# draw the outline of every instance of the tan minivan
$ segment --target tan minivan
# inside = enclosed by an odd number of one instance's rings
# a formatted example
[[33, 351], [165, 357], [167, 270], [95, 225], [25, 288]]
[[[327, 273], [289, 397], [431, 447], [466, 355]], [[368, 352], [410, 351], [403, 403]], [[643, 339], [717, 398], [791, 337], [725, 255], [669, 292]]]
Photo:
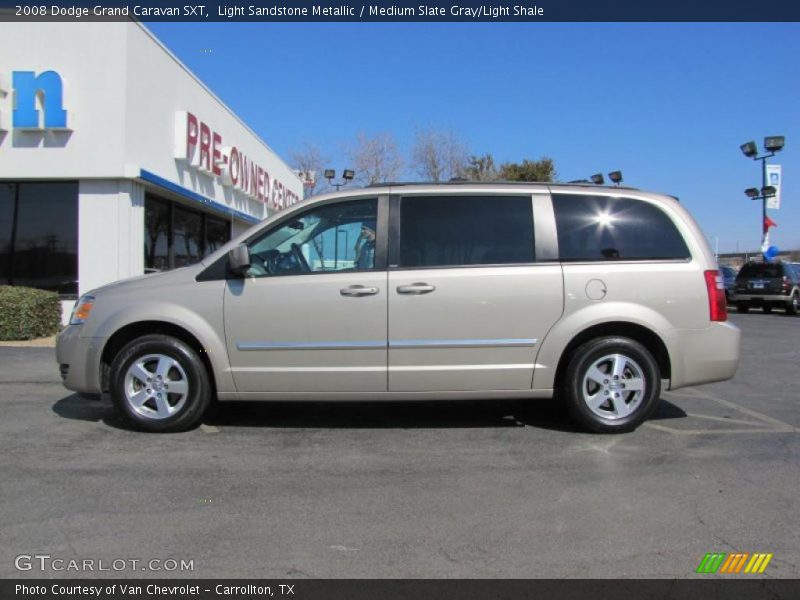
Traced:
[[732, 378], [738, 365], [740, 331], [727, 321], [725, 295], [714, 258], [697, 224], [676, 199], [628, 188], [587, 185], [454, 183], [430, 185], [385, 185], [316, 197], [276, 214], [193, 266], [118, 282], [93, 291], [79, 299], [68, 326], [58, 337], [57, 357], [65, 387], [83, 393], [109, 392], [117, 409], [132, 425], [147, 431], [179, 431], [198, 425], [212, 400], [372, 400], [559, 398], [583, 427], [598, 432], [632, 431], [654, 411], [662, 390]]

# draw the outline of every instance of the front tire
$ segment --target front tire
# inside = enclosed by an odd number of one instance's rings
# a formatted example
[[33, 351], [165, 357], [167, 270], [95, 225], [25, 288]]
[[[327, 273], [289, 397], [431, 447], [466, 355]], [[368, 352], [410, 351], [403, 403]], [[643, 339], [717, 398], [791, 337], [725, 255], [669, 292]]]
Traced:
[[140, 337], [127, 344], [113, 360], [110, 370], [110, 394], [115, 407], [126, 423], [136, 429], [152, 432], [170, 432], [183, 431], [197, 427], [211, 401], [211, 386], [205, 365], [195, 351], [181, 340], [169, 336], [157, 334]]
[[623, 337], [604, 337], [591, 340], [578, 347], [572, 354], [565, 372], [562, 389], [569, 410], [574, 420], [590, 431], [601, 433], [617, 433], [633, 431], [653, 413], [660, 395], [661, 375], [658, 365], [648, 350], [635, 340]]

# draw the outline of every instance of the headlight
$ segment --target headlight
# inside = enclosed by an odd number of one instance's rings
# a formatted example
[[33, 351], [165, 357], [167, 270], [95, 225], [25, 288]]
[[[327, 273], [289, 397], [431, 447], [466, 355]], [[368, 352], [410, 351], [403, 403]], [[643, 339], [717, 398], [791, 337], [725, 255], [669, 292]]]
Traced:
[[71, 325], [76, 325], [83, 324], [88, 318], [94, 306], [95, 298], [94, 296], [87, 295], [80, 297], [72, 311], [69, 323]]

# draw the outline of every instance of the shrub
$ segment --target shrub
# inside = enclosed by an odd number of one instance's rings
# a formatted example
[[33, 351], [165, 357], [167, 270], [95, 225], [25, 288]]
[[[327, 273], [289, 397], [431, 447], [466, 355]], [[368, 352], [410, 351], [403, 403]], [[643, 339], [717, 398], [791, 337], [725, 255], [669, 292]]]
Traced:
[[61, 306], [58, 293], [30, 288], [15, 286], [0, 286], [0, 340], [25, 340], [52, 335], [58, 332], [61, 322]]

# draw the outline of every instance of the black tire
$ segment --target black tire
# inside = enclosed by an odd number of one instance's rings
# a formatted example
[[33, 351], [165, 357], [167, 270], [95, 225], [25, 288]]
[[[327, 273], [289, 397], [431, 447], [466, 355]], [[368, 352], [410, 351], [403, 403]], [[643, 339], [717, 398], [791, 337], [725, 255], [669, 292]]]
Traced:
[[790, 301], [787, 305], [786, 311], [787, 315], [798, 315], [800, 312], [800, 296], [796, 291], [792, 296]]
[[762, 310], [764, 314], [768, 314], [772, 313], [772, 306], [767, 304], [764, 304], [762, 308]]
[[[633, 431], [653, 413], [660, 397], [661, 376], [659, 367], [652, 355], [643, 345], [629, 338], [615, 336], [598, 338], [585, 342], [571, 354], [561, 385], [562, 395], [573, 419], [584, 428], [596, 433], [619, 433]], [[616, 380], [609, 369], [606, 384], [588, 381], [588, 386], [597, 385], [597, 393], [602, 401], [605, 397], [604, 404], [592, 410], [584, 398], [584, 380], [590, 368], [597, 362], [611, 355], [621, 355], [626, 358], [627, 365], [621, 378]], [[632, 380], [631, 374], [637, 374], [642, 381], [641, 395], [637, 397], [636, 392], [626, 391], [624, 382]], [[614, 394], [627, 410], [632, 403], [636, 405], [628, 414], [616, 415]]]
[[737, 312], [745, 314], [749, 312], [749, 304], [745, 303], [737, 303], [736, 308], [737, 308]]
[[[117, 411], [128, 425], [139, 430], [153, 432], [174, 432], [192, 429], [199, 425], [211, 401], [212, 389], [206, 367], [195, 351], [181, 340], [166, 335], [154, 334], [137, 338], [125, 346], [113, 360], [110, 370], [110, 396]], [[139, 386], [138, 392], [142, 392], [144, 385], [139, 378], [126, 383], [128, 371], [136, 361], [147, 359], [144, 364], [148, 373], [155, 376], [155, 372], [150, 373], [151, 365], [157, 366], [161, 363], [155, 358], [146, 359], [158, 355], [172, 360], [174, 365], [164, 377], [164, 381], [171, 383], [174, 390], [185, 378], [186, 394], [175, 393], [161, 388], [163, 384], [159, 383], [146, 391], [155, 393], [155, 386], [159, 386], [159, 399], [164, 398], [170, 410], [177, 408], [173, 414], [164, 417], [151, 414], [162, 409], [163, 403], [157, 404], [154, 397], [137, 410], [126, 396], [126, 385]]]

